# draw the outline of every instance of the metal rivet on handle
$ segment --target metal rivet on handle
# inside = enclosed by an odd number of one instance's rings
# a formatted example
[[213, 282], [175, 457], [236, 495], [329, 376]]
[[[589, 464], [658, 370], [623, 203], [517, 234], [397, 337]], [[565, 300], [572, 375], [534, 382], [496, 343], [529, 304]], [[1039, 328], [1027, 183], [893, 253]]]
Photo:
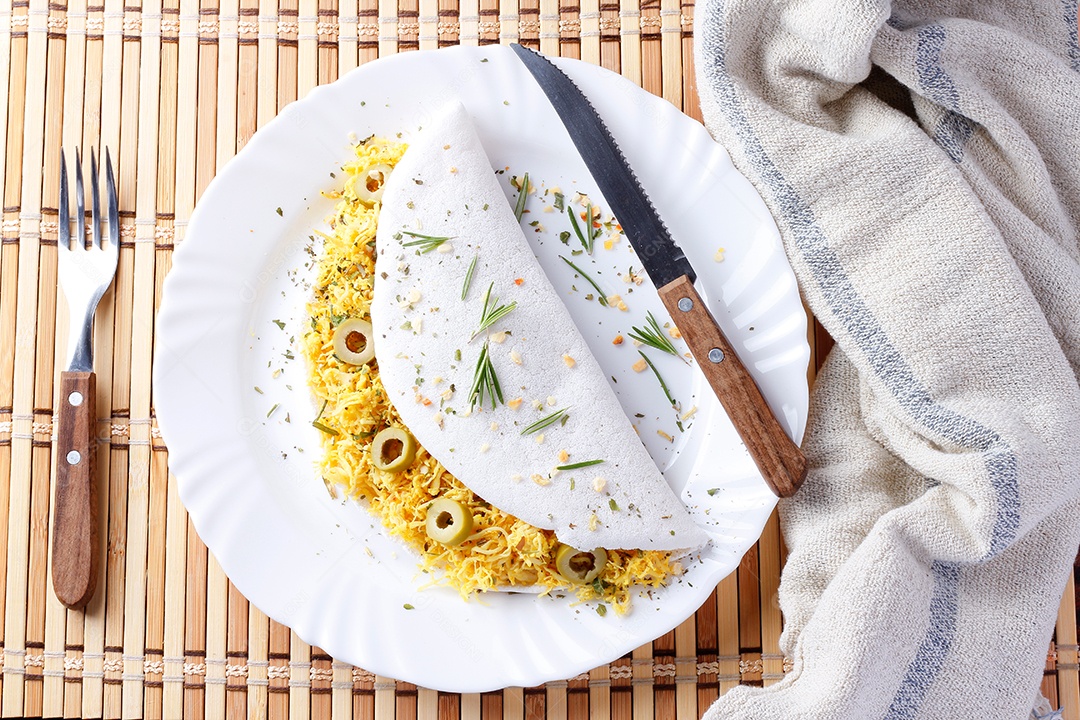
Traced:
[[718, 348], [712, 348], [708, 354], [708, 358], [712, 363], [717, 364], [724, 360], [724, 354], [722, 350]]
[[681, 311], [685, 312], [689, 312], [693, 307], [693, 301], [689, 297], [685, 297], [678, 300], [677, 306]]
[[66, 456], [67, 462], [71, 465], [77, 465], [81, 460], [81, 455], [78, 451], [72, 450]]
[[73, 391], [68, 398], [69, 404], [73, 406], [80, 406], [83, 402], [84, 398], [82, 394], [77, 391]]

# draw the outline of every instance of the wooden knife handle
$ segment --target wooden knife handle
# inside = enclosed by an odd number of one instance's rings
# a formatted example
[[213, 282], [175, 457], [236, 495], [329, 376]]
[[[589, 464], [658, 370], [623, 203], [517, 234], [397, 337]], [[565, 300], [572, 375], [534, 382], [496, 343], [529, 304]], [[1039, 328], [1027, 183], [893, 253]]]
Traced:
[[55, 594], [66, 607], [80, 610], [89, 602], [96, 588], [98, 571], [98, 504], [95, 468], [96, 444], [96, 380], [93, 372], [63, 372], [60, 379], [61, 387], [58, 412], [57, 447], [57, 469], [53, 517], [52, 576]]
[[768, 485], [778, 497], [790, 497], [800, 486], [806, 474], [806, 460], [801, 450], [789, 437], [771, 410], [752, 377], [741, 362], [687, 276], [682, 276], [659, 289], [659, 295], [713, 390], [725, 409]]

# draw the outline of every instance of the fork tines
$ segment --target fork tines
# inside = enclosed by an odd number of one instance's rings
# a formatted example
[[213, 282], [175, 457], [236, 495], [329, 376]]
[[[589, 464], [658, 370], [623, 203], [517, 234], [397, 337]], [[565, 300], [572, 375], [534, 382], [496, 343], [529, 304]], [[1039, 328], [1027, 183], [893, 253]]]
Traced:
[[[99, 174], [95, 150], [91, 149], [90, 163], [91, 167], [91, 241], [87, 242], [85, 197], [80, 149], [76, 148], [75, 172], [76, 213], [75, 218], [78, 228], [75, 238], [87, 248], [102, 248], [102, 235], [99, 211], [100, 204], [98, 178]], [[70, 225], [71, 219], [69, 212], [68, 177], [64, 153], [61, 148], [60, 165], [60, 186], [58, 216], [59, 232], [58, 245], [66, 250], [70, 248], [72, 237]], [[118, 208], [115, 181], [109, 149], [105, 149], [105, 165], [109, 229], [118, 228]]]

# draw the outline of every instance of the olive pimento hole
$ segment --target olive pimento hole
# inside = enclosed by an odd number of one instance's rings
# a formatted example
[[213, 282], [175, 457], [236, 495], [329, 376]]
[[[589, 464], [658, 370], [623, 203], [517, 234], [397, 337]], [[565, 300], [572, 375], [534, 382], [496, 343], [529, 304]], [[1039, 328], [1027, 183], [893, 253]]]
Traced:
[[436, 525], [441, 529], [445, 529], [453, 525], [454, 521], [453, 517], [449, 512], [443, 511], [436, 517]]
[[577, 553], [569, 560], [569, 565], [574, 571], [583, 575], [587, 574], [595, 568], [595, 557], [590, 553]]
[[359, 353], [367, 346], [367, 339], [361, 332], [353, 331], [348, 333], [345, 340], [346, 347], [353, 353]]
[[376, 192], [381, 186], [385, 180], [385, 178], [382, 172], [377, 170], [370, 173], [367, 177], [365, 185], [369, 192]]
[[402, 454], [404, 447], [403, 442], [395, 438], [390, 438], [384, 442], [381, 448], [380, 456], [381, 460], [384, 464], [388, 464], [399, 458]]

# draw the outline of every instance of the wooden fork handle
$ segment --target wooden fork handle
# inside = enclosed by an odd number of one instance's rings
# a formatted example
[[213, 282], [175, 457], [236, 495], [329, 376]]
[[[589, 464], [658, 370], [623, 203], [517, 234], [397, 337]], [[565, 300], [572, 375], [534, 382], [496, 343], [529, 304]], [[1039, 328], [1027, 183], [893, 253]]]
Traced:
[[98, 570], [98, 503], [95, 468], [96, 444], [96, 380], [93, 372], [71, 372], [62, 372], [58, 414], [57, 445], [57, 470], [54, 503], [52, 555], [52, 576], [55, 594], [66, 607], [77, 609], [85, 607], [96, 589]]
[[713, 390], [721, 402], [770, 489], [779, 497], [790, 497], [801, 485], [806, 473], [806, 460], [801, 450], [789, 437], [771, 410], [756, 384], [713, 318], [688, 277], [684, 275], [658, 289], [659, 295]]

